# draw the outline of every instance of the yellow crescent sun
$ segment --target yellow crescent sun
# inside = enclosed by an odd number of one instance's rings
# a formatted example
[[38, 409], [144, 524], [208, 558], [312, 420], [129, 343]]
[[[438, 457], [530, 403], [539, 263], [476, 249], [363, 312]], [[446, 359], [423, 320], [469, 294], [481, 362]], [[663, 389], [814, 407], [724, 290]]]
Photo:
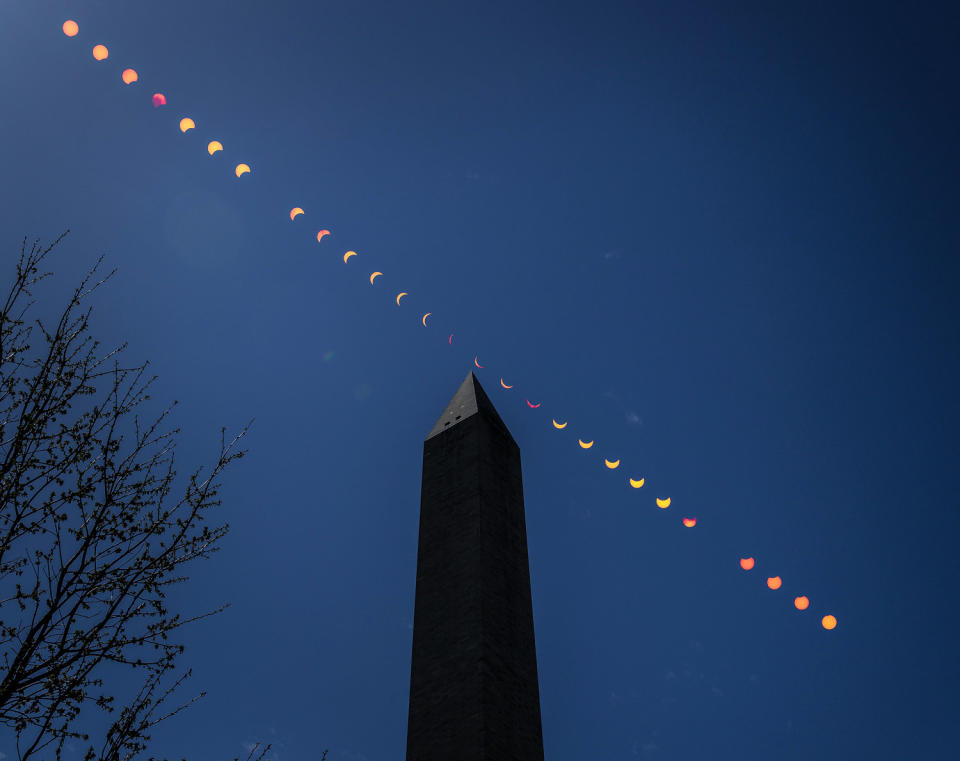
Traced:
[[223, 151], [223, 146], [221, 142], [216, 140], [212, 140], [214, 141], [209, 142], [207, 147], [208, 153], [211, 156], [218, 151]]
[[350, 257], [355, 256], [357, 255], [355, 251], [348, 251], [344, 254], [343, 259], [344, 263], [346, 263]]
[[195, 123], [193, 119], [188, 117], [185, 117], [180, 120], [179, 125], [180, 130], [184, 133], [191, 129], [195, 128]]
[[422, 319], [422, 323], [424, 327], [427, 327], [427, 317], [431, 315], [432, 313], [427, 312], [429, 313], [424, 314], [423, 318]]
[[611, 469], [615, 469], [620, 465], [620, 460], [618, 459], [614, 461], [610, 461], [605, 458], [604, 461], [607, 468]]
[[640, 488], [644, 485], [645, 479], [643, 478], [636, 480], [630, 477], [629, 481], [630, 485], [634, 488]]
[[299, 215], [304, 214], [304, 210], [300, 207], [294, 207], [290, 212], [290, 218], [292, 222], [295, 218], [295, 217]]
[[505, 389], [509, 389], [513, 388], [513, 385], [509, 385], [505, 383], [503, 379], [501, 377], [500, 381], [500, 385]]
[[245, 163], [239, 163], [235, 169], [235, 173], [238, 178], [244, 174], [251, 172], [251, 168]]
[[578, 439], [579, 444], [582, 448], [586, 449], [591, 448], [594, 442], [592, 440], [588, 442], [584, 442], [583, 440]]
[[567, 422], [561, 423], [563, 424], [559, 423], [554, 419], [551, 421], [553, 422], [553, 426], [557, 429], [562, 429], [566, 427], [567, 423]]
[[370, 281], [371, 285], [372, 285], [376, 277], [380, 276], [384, 273], [377, 271], [372, 273], [370, 277]]
[[403, 297], [409, 294], [406, 292], [400, 292], [396, 298], [396, 302], [398, 306], [400, 305], [400, 301], [402, 297]]
[[656, 498], [656, 503], [658, 507], [663, 508], [668, 508], [671, 503], [671, 498], [665, 498], [667, 499]]

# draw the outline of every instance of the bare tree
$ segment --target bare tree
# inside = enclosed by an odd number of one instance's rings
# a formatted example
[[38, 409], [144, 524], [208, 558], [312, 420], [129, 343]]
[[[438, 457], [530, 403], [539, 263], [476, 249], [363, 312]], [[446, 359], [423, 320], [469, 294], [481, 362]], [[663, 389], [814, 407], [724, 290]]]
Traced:
[[115, 273], [95, 281], [102, 256], [74, 292], [55, 325], [27, 319], [37, 283], [53, 273], [40, 271], [40, 264], [66, 233], [46, 249], [23, 242], [13, 284], [0, 311], [0, 704], [0, 722], [16, 731], [19, 759], [26, 761], [53, 744], [58, 760], [66, 739], [91, 739], [74, 727], [85, 704], [113, 713], [115, 698], [102, 688], [105, 664], [128, 664], [145, 674], [142, 689], [120, 709], [97, 750], [91, 742], [84, 760], [127, 761], [146, 749], [150, 728], [201, 698], [205, 691], [172, 710], [160, 706], [192, 672], [188, 670], [160, 695], [160, 678], [174, 667], [185, 646], [170, 639], [181, 626], [219, 612], [228, 606], [184, 619], [165, 608], [166, 588], [189, 579], [181, 573], [184, 563], [212, 555], [230, 525], [204, 526], [207, 511], [220, 504], [218, 481], [227, 465], [244, 454], [237, 444], [250, 424], [228, 443], [221, 428], [219, 455], [206, 478], [198, 468], [189, 477], [179, 498], [169, 498], [174, 486], [174, 450], [179, 429], [161, 430], [175, 402], [146, 425], [137, 414], [156, 376], [146, 377], [148, 363], [127, 367], [120, 363], [125, 344], [104, 353], [88, 331], [90, 295]]

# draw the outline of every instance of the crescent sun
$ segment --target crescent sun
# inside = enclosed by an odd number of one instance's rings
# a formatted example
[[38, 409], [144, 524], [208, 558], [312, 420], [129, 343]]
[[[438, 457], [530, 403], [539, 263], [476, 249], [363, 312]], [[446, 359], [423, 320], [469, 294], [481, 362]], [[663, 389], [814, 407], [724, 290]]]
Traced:
[[529, 399], [527, 399], [526, 402], [530, 408], [535, 409], [540, 407], [542, 403], [539, 403], [535, 404], [531, 403]]
[[563, 424], [559, 423], [554, 419], [551, 421], [553, 422], [553, 426], [557, 429], [562, 429], [566, 427], [568, 423], [567, 422], [561, 423]]
[[223, 150], [223, 146], [221, 142], [217, 140], [209, 141], [207, 148], [208, 154], [212, 156], [215, 153]]
[[406, 292], [400, 292], [396, 298], [396, 302], [399, 307], [400, 304], [400, 300], [405, 296], [409, 294]]
[[671, 498], [669, 497], [664, 499], [656, 498], [656, 503], [658, 507], [663, 508], [668, 508], [671, 503]]
[[355, 256], [358, 254], [356, 252], [351, 250], [352, 251], [348, 251], [344, 254], [343, 259], [344, 263], [346, 263], [350, 257]]
[[585, 442], [582, 440], [578, 439], [579, 444], [581, 448], [587, 449], [593, 446], [594, 441]]
[[606, 459], [604, 461], [607, 468], [612, 469], [616, 469], [620, 463], [619, 459], [612, 461]]
[[317, 239], [318, 243], [321, 242], [321, 241], [323, 237], [331, 234], [329, 230], [323, 229], [325, 230], [320, 230], [317, 234]]
[[295, 218], [295, 217], [301, 214], [304, 214], [304, 210], [300, 207], [294, 207], [290, 212], [290, 218], [292, 222]]
[[483, 369], [484, 366], [480, 365], [478, 361], [478, 357], [476, 355], [474, 360], [476, 368]]
[[424, 315], [422, 319], [422, 323], [424, 327], [427, 327], [427, 317], [433, 314], [429, 312], [425, 314]]
[[504, 380], [501, 377], [500, 381], [500, 385], [505, 389], [509, 389], [514, 388], [512, 387], [514, 386], [505, 384]]
[[454, 334], [451, 333], [449, 338], [448, 340], [448, 344], [452, 346], [452, 339]]
[[630, 477], [629, 481], [630, 485], [634, 488], [640, 488], [644, 485], [645, 479], [643, 478], [636, 480]]
[[377, 271], [372, 273], [370, 277], [370, 281], [371, 285], [374, 283], [375, 278], [382, 275], [384, 273]]

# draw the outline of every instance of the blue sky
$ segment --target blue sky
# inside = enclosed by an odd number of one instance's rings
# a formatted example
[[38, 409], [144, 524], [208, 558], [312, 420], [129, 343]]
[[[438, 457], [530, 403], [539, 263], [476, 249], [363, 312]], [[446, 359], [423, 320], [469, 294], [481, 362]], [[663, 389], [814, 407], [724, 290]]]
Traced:
[[[182, 474], [215, 456], [221, 424], [234, 432], [253, 417], [248, 454], [226, 477], [219, 517], [232, 525], [222, 549], [171, 596], [187, 615], [233, 604], [184, 633], [187, 698], [205, 689], [208, 697], [155, 732], [153, 754], [196, 759], [245, 757], [244, 743], [271, 742], [276, 760], [373, 761], [402, 758], [405, 749], [422, 441], [472, 364], [522, 450], [545, 753], [548, 759], [945, 758], [952, 751], [960, 665], [951, 633], [956, 631], [958, 416], [956, 11], [941, 5], [704, 3], [218, 2], [16, 2], [0, 4], [0, 225], [7, 283], [23, 236], [49, 241], [71, 228], [52, 260], [51, 304], [100, 256], [119, 272], [97, 298], [93, 327], [106, 345], [129, 340], [128, 356], [158, 372], [156, 407], [176, 398]], [[67, 17], [81, 24], [74, 40], [59, 31]], [[832, 633], [818, 625], [826, 611], [840, 619]], [[111, 49], [101, 64], [89, 52], [98, 41]], [[127, 65], [141, 74], [132, 87], [119, 80]], [[758, 558], [755, 572], [738, 569], [741, 554]], [[639, 492], [625, 485], [628, 473], [647, 478]], [[197, 129], [181, 135], [179, 117], [194, 117]], [[767, 590], [765, 576], [782, 575], [783, 590]], [[254, 171], [238, 180], [231, 168], [242, 160]], [[810, 611], [793, 609], [796, 594], [810, 596]], [[226, 149], [212, 158], [203, 148], [213, 138]], [[618, 472], [604, 469], [603, 456], [622, 458]], [[153, 91], [167, 94], [167, 107], [150, 106]], [[576, 436], [598, 442], [586, 453]]]

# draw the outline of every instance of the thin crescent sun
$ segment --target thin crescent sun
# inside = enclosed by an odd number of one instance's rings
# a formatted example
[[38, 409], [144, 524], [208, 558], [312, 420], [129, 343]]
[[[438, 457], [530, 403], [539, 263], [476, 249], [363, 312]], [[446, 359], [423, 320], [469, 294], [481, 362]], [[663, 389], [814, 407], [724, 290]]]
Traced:
[[425, 314], [424, 315], [422, 319], [422, 323], [424, 327], [427, 327], [427, 317], [433, 314], [429, 312]]
[[330, 235], [330, 231], [325, 229], [324, 230], [320, 230], [317, 234], [317, 239], [318, 243], [321, 242], [322, 238], [327, 235]]
[[542, 403], [539, 403], [535, 404], [531, 403], [529, 399], [527, 399], [526, 402], [530, 408], [535, 409], [540, 407]]
[[454, 334], [451, 333], [449, 338], [448, 340], [448, 344], [452, 346], [452, 339]]
[[501, 377], [500, 381], [500, 385], [505, 389], [509, 389], [513, 388], [513, 385], [509, 385], [505, 383], [503, 379]]
[[474, 362], [476, 367], [480, 369], [483, 369], [484, 366], [480, 365], [478, 361], [478, 356], [475, 356], [475, 358]]
[[620, 460], [611, 461], [605, 458], [604, 461], [607, 468], [611, 469], [615, 469], [620, 465]]
[[400, 304], [400, 300], [405, 296], [409, 294], [406, 292], [400, 292], [396, 298], [396, 302], [399, 307]]
[[645, 479], [643, 478], [636, 480], [632, 478], [629, 478], [629, 482], [631, 487], [639, 489], [644, 485]]
[[694, 527], [697, 523], [697, 519], [695, 518], [684, 517], [682, 520], [684, 526], [690, 528]]
[[656, 503], [658, 507], [663, 508], [668, 508], [671, 503], [671, 498], [669, 497], [664, 499], [656, 498]]
[[579, 444], [581, 448], [587, 449], [593, 446], [594, 441], [592, 440], [588, 442], [584, 442], [583, 440], [578, 439]]
[[561, 423], [563, 424], [559, 423], [554, 419], [552, 420], [553, 426], [557, 429], [562, 429], [566, 427], [568, 423], [567, 422]]
[[290, 218], [292, 222], [295, 218], [295, 217], [299, 215], [304, 214], [304, 210], [300, 207], [294, 207], [290, 212]]
[[346, 263], [350, 257], [354, 256], [358, 256], [356, 252], [351, 250], [352, 251], [348, 251], [344, 254], [343, 259], [344, 263]]
[[382, 275], [383, 273], [378, 271], [374, 271], [370, 276], [370, 280], [371, 286], [374, 282], [375, 278]]

